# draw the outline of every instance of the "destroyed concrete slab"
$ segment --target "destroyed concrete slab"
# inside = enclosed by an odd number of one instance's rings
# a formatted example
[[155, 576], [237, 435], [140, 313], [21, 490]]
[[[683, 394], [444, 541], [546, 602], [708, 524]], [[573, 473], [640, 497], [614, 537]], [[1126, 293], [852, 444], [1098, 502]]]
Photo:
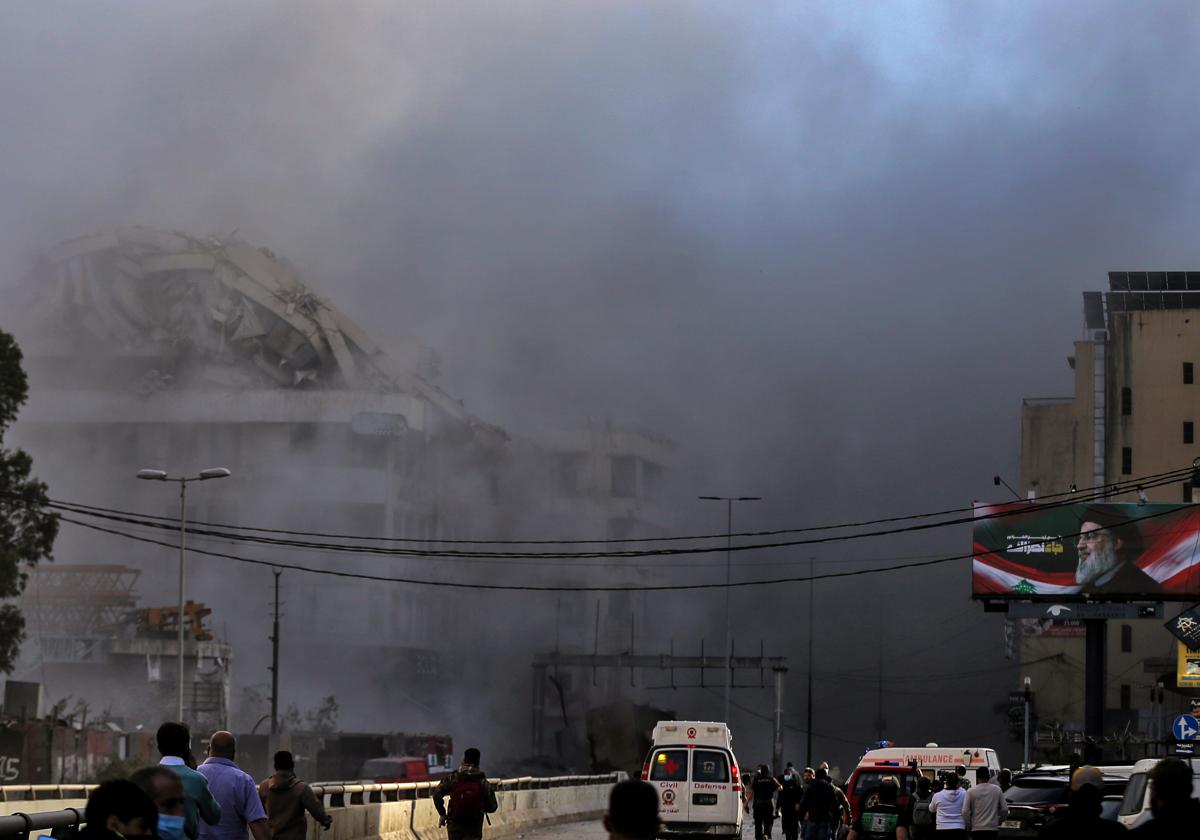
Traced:
[[50, 262], [55, 263], [83, 255], [117, 247], [117, 234], [113, 231], [103, 232], [66, 241], [47, 252], [46, 257]]
[[216, 267], [216, 260], [211, 254], [203, 253], [179, 253], [175, 254], [149, 255], [142, 258], [139, 264], [144, 273], [197, 270], [211, 272]]
[[[127, 352], [148, 353], [158, 346], [164, 355], [164, 369], [173, 372], [175, 363], [192, 365], [192, 377], [177, 374], [157, 382], [152, 390], [181, 387], [188, 381], [251, 381], [294, 390], [339, 389], [402, 392], [420, 397], [443, 418], [480, 427], [459, 402], [388, 354], [345, 314], [304, 284], [291, 266], [268, 250], [233, 238], [197, 238], [182, 233], [139, 226], [128, 226], [66, 241], [48, 253], [56, 269], [47, 300], [60, 324], [63, 319]], [[221, 364], [238, 366], [238, 375], [214, 378], [212, 371]]]

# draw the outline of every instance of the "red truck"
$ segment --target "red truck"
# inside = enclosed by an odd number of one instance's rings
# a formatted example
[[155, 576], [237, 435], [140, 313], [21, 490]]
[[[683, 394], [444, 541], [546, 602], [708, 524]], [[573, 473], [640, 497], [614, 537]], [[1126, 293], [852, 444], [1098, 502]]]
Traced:
[[448, 768], [441, 766], [430, 768], [425, 758], [410, 756], [385, 756], [369, 759], [363, 765], [359, 774], [360, 779], [374, 783], [417, 782], [438, 780], [449, 773]]

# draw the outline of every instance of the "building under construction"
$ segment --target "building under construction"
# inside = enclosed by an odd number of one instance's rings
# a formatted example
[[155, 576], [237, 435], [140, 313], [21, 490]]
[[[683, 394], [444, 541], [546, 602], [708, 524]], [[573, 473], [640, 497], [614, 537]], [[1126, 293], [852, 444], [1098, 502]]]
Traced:
[[[110, 721], [128, 729], [153, 726], [176, 699], [179, 615], [178, 606], [140, 607], [135, 587], [139, 572], [126, 566], [54, 563], [33, 570], [20, 606], [27, 624], [20, 677], [41, 681], [43, 693], [49, 690], [61, 708], [36, 710], [32, 716], [47, 714], [56, 719], [69, 710], [85, 719]], [[231, 646], [214, 638], [206, 621], [211, 609], [189, 600], [184, 607], [184, 706], [200, 731], [229, 726]]]

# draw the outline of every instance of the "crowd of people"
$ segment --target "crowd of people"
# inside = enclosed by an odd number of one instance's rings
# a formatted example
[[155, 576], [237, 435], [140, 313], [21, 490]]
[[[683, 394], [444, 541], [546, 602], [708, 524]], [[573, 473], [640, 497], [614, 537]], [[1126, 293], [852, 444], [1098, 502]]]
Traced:
[[756, 840], [770, 839], [775, 819], [780, 821], [785, 840], [795, 840], [802, 836], [807, 840], [837, 840], [840, 826], [849, 824], [850, 806], [844, 791], [832, 783], [828, 763], [822, 762], [815, 770], [809, 767], [799, 772], [790, 761], [778, 777], [773, 776], [766, 765], [760, 765], [752, 779], [745, 786], [745, 811], [753, 817]]
[[[166, 722], [159, 729], [155, 738], [161, 758], [159, 764], [138, 770], [129, 778], [101, 783], [88, 797], [80, 840], [264, 840], [304, 840], [308, 833], [307, 814], [327, 831], [333, 820], [308, 784], [296, 777], [294, 756], [286, 750], [274, 753], [274, 774], [258, 784], [236, 764], [236, 737], [222, 730], [211, 734], [206, 760], [197, 764], [191, 749], [191, 733], [183, 723]], [[431, 796], [449, 840], [477, 840], [482, 837], [484, 821], [498, 808], [497, 796], [479, 767], [480, 753], [474, 748], [465, 750], [462, 766], [438, 783]]]
[[295, 762], [291, 752], [281, 751], [274, 755], [274, 774], [259, 785], [236, 764], [236, 739], [230, 732], [218, 731], [210, 735], [207, 758], [198, 764], [191, 750], [191, 733], [183, 723], [166, 722], [156, 732], [156, 742], [161, 758], [159, 764], [138, 770], [129, 778], [104, 782], [91, 793], [85, 807], [85, 825], [80, 835], [86, 840], [134, 840], [156, 838], [163, 840], [248, 840], [303, 840], [307, 833], [306, 813], [328, 830], [333, 821], [307, 784], [295, 777]]
[[[165, 722], [156, 734], [161, 763], [137, 771], [130, 778], [101, 783], [88, 798], [81, 840], [248, 840], [305, 840], [308, 814], [327, 831], [333, 820], [308, 785], [296, 777], [294, 756], [284, 750], [274, 755], [274, 774], [259, 785], [236, 764], [236, 739], [228, 732], [212, 733], [206, 760], [198, 765], [190, 752], [191, 736], [185, 725]], [[968, 785], [965, 767], [934, 780], [921, 776], [905, 802], [897, 776], [885, 776], [855, 819], [845, 792], [831, 781], [827, 764], [798, 771], [790, 762], [777, 778], [763, 764], [747, 782], [744, 806], [753, 817], [756, 840], [770, 839], [775, 819], [780, 819], [785, 840], [994, 840], [1009, 811], [1003, 790], [1010, 780], [1007, 771], [993, 778], [987, 768], [978, 768], [974, 785]], [[431, 799], [450, 840], [481, 840], [488, 815], [498, 810], [497, 796], [479, 766], [479, 750], [467, 749], [460, 767], [437, 784]], [[1133, 838], [1194, 838], [1200, 826], [1200, 802], [1192, 797], [1192, 768], [1180, 759], [1166, 758], [1149, 773], [1153, 819], [1129, 832]], [[1071, 773], [1069, 807], [1041, 831], [1046, 840], [1099, 840], [1127, 832], [1121, 824], [1100, 818], [1105, 779], [1098, 769], [1084, 765]], [[610, 840], [652, 840], [660, 834], [658, 790], [646, 782], [634, 780], [614, 785], [603, 822]]]
[[[904, 796], [897, 776], [885, 776], [871, 796], [866, 796], [856, 819], [844, 790], [829, 779], [828, 764], [798, 772], [790, 762], [776, 778], [764, 764], [746, 781], [745, 808], [753, 817], [756, 840], [769, 840], [775, 820], [780, 820], [785, 840], [968, 840], [996, 840], [1009, 809], [1004, 791], [1011, 784], [1012, 772], [1004, 769], [994, 776], [986, 766], [976, 769], [974, 786], [970, 784], [965, 766], [933, 778], [918, 775], [915, 789]], [[1100, 840], [1115, 835], [1154, 838], [1200, 838], [1200, 802], [1192, 797], [1192, 771], [1187, 763], [1170, 757], [1158, 763], [1150, 775], [1153, 819], [1128, 833], [1122, 824], [1101, 818], [1105, 776], [1096, 768], [1089, 766], [1075, 768], [1070, 779], [1068, 807], [1043, 827], [1040, 836], [1049, 840]]]
[[[851, 840], [991, 840], [997, 836], [1007, 810], [999, 777], [993, 778], [984, 767], [976, 772], [975, 784], [964, 790], [965, 770], [933, 780], [922, 776], [915, 793], [902, 806], [900, 782], [895, 776], [886, 776], [855, 821], [838, 787], [829, 782], [827, 766], [799, 773], [789, 764], [777, 779], [763, 765], [757, 769], [745, 801], [755, 816], [756, 837], [769, 837], [773, 818], [780, 817], [786, 837], [794, 837], [799, 829], [805, 838], [846, 836]], [[1151, 840], [1190, 840], [1200, 835], [1200, 802], [1192, 797], [1192, 767], [1177, 758], [1166, 758], [1150, 774], [1153, 819], [1131, 831], [1100, 817], [1104, 778], [1098, 769], [1085, 765], [1072, 773], [1069, 806], [1060, 819], [1049, 822], [1041, 836], [1053, 840], [1102, 840], [1115, 834]], [[658, 792], [646, 782], [628, 781], [614, 787], [604, 824], [611, 840], [651, 840], [658, 836]], [[788, 793], [791, 781], [798, 781], [801, 793]], [[837, 810], [837, 819], [823, 819]], [[932, 817], [927, 823], [920, 815], [924, 812]], [[789, 810], [800, 818], [788, 817]]]

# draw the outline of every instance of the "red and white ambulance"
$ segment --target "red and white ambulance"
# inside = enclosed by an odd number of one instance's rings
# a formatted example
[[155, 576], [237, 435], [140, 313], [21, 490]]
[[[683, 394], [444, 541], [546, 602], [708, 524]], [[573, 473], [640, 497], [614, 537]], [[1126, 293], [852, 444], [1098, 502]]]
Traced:
[[662, 828], [659, 837], [699, 834], [716, 837], [741, 837], [743, 823], [742, 786], [739, 768], [732, 749], [732, 738], [726, 723], [695, 721], [660, 721], [653, 730], [652, 747], [643, 767], [642, 778], [658, 790]]
[[864, 809], [874, 804], [880, 782], [887, 776], [894, 776], [899, 784], [899, 805], [905, 807], [916, 788], [916, 780], [921, 774], [934, 780], [941, 772], [954, 772], [960, 764], [967, 769], [967, 781], [974, 785], [977, 767], [987, 767], [993, 779], [1002, 767], [994, 749], [985, 747], [940, 747], [934, 743], [923, 747], [887, 747], [869, 750], [863, 756], [847, 781], [846, 790], [855, 823]]

